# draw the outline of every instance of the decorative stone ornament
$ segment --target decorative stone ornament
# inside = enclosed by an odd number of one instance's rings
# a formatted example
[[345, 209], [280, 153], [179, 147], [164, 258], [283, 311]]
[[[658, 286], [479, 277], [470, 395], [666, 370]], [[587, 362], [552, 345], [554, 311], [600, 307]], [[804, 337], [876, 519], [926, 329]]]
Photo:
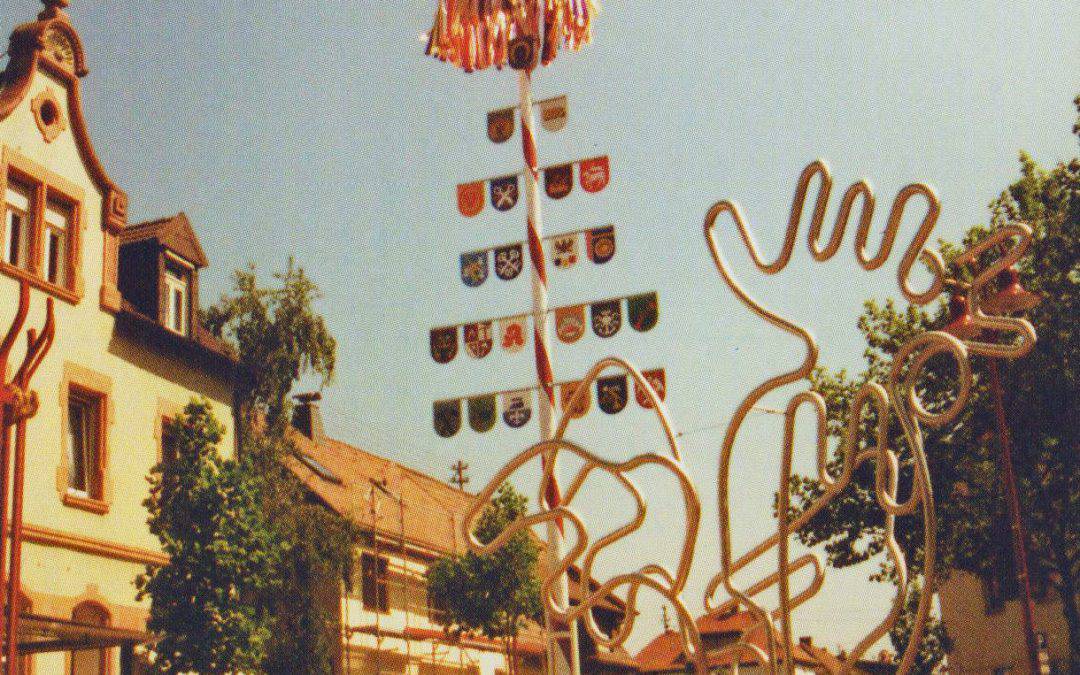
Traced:
[[42, 43], [45, 49], [45, 54], [59, 65], [68, 71], [74, 73], [76, 69], [75, 49], [70, 39], [64, 34], [58, 30], [54, 29], [49, 29], [42, 38]]
[[45, 89], [31, 101], [31, 108], [37, 126], [46, 142], [50, 143], [58, 137], [61, 133], [67, 129], [67, 123], [62, 111], [61, 103], [51, 89]]

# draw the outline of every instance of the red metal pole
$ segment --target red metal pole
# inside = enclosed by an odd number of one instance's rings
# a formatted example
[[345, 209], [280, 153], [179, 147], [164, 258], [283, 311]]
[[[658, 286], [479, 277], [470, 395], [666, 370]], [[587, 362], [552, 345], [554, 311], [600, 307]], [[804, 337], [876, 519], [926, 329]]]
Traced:
[[26, 419], [21, 419], [16, 425], [16, 437], [11, 492], [11, 527], [10, 572], [7, 591], [8, 625], [5, 648], [6, 658], [5, 667], [10, 674], [15, 672], [14, 666], [18, 658], [19, 593], [21, 584], [21, 553], [23, 522], [22, 516], [23, 506], [23, 491], [25, 457]]
[[[6, 562], [6, 547], [8, 536], [8, 497], [10, 453], [10, 428], [7, 423], [8, 415], [8, 406], [4, 404], [0, 410], [0, 592], [6, 600], [7, 595]], [[12, 613], [9, 604], [5, 606], [2, 627], [5, 644], [10, 630]], [[4, 675], [13, 675], [13, 671], [10, 667], [10, 663], [5, 657], [3, 671]]]
[[1002, 476], [1010, 526], [1014, 563], [1016, 567], [1016, 575], [1019, 586], [1022, 623], [1025, 634], [1029, 672], [1035, 675], [1040, 674], [1039, 651], [1034, 624], [1034, 606], [1028, 570], [1026, 551], [1026, 538], [1020, 513], [1020, 507], [1011, 450], [1011, 446], [1003, 402], [1003, 392], [999, 368], [996, 359], [990, 358], [989, 367], [999, 441], [999, 463]]

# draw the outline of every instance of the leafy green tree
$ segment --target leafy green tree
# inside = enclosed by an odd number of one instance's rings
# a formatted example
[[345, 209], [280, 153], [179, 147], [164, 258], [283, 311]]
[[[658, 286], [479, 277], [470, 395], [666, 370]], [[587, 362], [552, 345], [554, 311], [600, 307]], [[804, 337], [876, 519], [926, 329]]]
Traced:
[[[1080, 672], [1080, 612], [1077, 580], [1080, 576], [1080, 471], [1077, 412], [1080, 347], [1076, 318], [1080, 313], [1080, 159], [1075, 158], [1046, 171], [1023, 152], [1020, 157], [1020, 178], [991, 203], [992, 227], [1020, 219], [1034, 228], [1032, 248], [1017, 266], [1023, 287], [1042, 296], [1043, 302], [1027, 314], [1039, 336], [1033, 352], [1019, 361], [1000, 363], [1024, 524], [1029, 536], [1027, 544], [1030, 570], [1037, 593], [1050, 588], [1061, 601], [1069, 635], [1070, 672]], [[997, 462], [999, 451], [985, 358], [973, 357], [974, 387], [969, 405], [952, 423], [940, 429], [923, 428], [938, 517], [939, 575], [956, 569], [972, 572], [1015, 594], [1016, 590], [1006, 513]], [[840, 436], [854, 392], [867, 380], [883, 380], [900, 345], [916, 333], [944, 327], [950, 318], [944, 301], [926, 310], [889, 301], [882, 304], [869, 300], [857, 326], [866, 339], [865, 370], [857, 375], [820, 369], [812, 376], [812, 386], [827, 400], [829, 433]], [[823, 544], [830, 564], [841, 568], [862, 562], [883, 550], [884, 519], [874, 497], [873, 466], [863, 465], [851, 487], [818, 514], [799, 535], [805, 545]], [[947, 405], [954, 397], [952, 365], [943, 359], [931, 363], [917, 388], [930, 408]], [[916, 576], [922, 574], [921, 523], [916, 518], [897, 519], [897, 537]], [[972, 269], [957, 269], [951, 262], [971, 244], [987, 236], [991, 228], [980, 226], [968, 230], [961, 247], [942, 241], [942, 252], [956, 278], [971, 280]], [[901, 495], [911, 486], [912, 466], [899, 426], [892, 420], [889, 441], [909, 459], [901, 467]], [[814, 478], [795, 477], [796, 508], [805, 508], [822, 490]], [[897, 649], [906, 647], [906, 633], [893, 633]], [[894, 570], [883, 568], [874, 578], [890, 580]], [[839, 469], [839, 456], [832, 457], [832, 470]], [[862, 434], [862, 447], [867, 445], [870, 434]], [[876, 421], [868, 415], [866, 429]]]
[[217, 450], [224, 431], [205, 401], [192, 401], [167, 430], [172, 458], [152, 468], [150, 495], [144, 503], [150, 512], [149, 525], [171, 561], [160, 567], [150, 567], [137, 579], [138, 597], [152, 599], [148, 629], [161, 637], [157, 644], [155, 667], [165, 673], [220, 673], [256, 670], [263, 660], [270, 637], [270, 615], [249, 599], [276, 589], [275, 573], [281, 551], [261, 509], [259, 487], [251, 474], [235, 461], [222, 459]]
[[254, 269], [236, 271], [233, 291], [204, 313], [205, 325], [229, 345], [242, 365], [235, 405], [244, 456], [259, 482], [261, 504], [284, 551], [274, 571], [282, 584], [264, 595], [262, 601], [274, 620], [263, 667], [268, 673], [330, 673], [340, 647], [340, 588], [352, 578], [353, 552], [356, 530], [352, 522], [315, 501], [286, 465], [298, 452], [288, 430], [292, 406], [289, 395], [296, 382], [305, 375], [316, 376], [324, 385], [332, 380], [336, 361], [336, 343], [314, 305], [320, 296], [317, 285], [290, 258], [286, 272], [274, 275], [275, 286], [261, 286]]
[[290, 257], [286, 272], [273, 275], [280, 284], [274, 287], [260, 286], [254, 267], [235, 271], [233, 291], [203, 313], [203, 321], [207, 328], [231, 347], [242, 365], [236, 394], [238, 415], [245, 433], [263, 425], [265, 433], [281, 435], [288, 424], [291, 407], [289, 396], [293, 386], [302, 376], [309, 373], [319, 378], [324, 386], [332, 380], [336, 361], [336, 342], [321, 316], [314, 309], [314, 304], [320, 297], [318, 287]]
[[[539, 580], [537, 574], [540, 552], [538, 543], [526, 530], [511, 536], [504, 546], [489, 555], [478, 555], [472, 552], [441, 558], [429, 567], [427, 574], [428, 591], [432, 604], [442, 610], [444, 624], [453, 633], [478, 632], [489, 638], [502, 640], [511, 674], [518, 670], [514, 656], [516, 639], [527, 620], [541, 621], [542, 615]], [[508, 483], [501, 486], [478, 520], [474, 534], [481, 543], [490, 543], [511, 523], [525, 514], [528, 500]]]

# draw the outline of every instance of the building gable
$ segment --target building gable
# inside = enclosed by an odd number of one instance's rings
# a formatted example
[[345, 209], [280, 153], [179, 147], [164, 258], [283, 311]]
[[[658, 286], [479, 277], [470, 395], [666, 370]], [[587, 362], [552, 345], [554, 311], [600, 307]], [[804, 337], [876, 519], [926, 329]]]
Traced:
[[[82, 42], [62, 8], [68, 3], [64, 0], [45, 0], [45, 7], [36, 20], [16, 27], [10, 36], [9, 61], [0, 78], [0, 123], [23, 109], [32, 114], [45, 143], [50, 145], [66, 132], [70, 132], [79, 161], [100, 195], [100, 224], [105, 236], [102, 263], [101, 303], [103, 308], [115, 312], [120, 308], [120, 296], [116, 286], [117, 265], [116, 236], [127, 223], [127, 196], [109, 177], [98, 157], [89, 136], [81, 102], [80, 81], [88, 72]], [[44, 81], [43, 88], [38, 78]]]

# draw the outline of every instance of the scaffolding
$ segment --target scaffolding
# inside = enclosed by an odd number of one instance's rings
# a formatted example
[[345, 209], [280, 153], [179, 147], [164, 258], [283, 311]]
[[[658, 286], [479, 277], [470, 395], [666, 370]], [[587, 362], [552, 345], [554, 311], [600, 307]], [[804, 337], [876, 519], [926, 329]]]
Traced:
[[[363, 604], [363, 571], [359, 584], [353, 583], [353, 591], [344, 597], [342, 632], [345, 672], [353, 673], [353, 653], [360, 650], [373, 659], [374, 674], [411, 672], [411, 666], [456, 670], [460, 672], [479, 672], [479, 661], [469, 650], [502, 651], [495, 645], [472, 644], [452, 637], [431, 626], [438, 626], [438, 610], [432, 607], [427, 598], [425, 564], [410, 560], [415, 556], [408, 548], [405, 531], [406, 499], [391, 490], [385, 477], [381, 480], [369, 478], [366, 524], [370, 527], [370, 553], [376, 560], [375, 607], [363, 607], [360, 625], [353, 625], [350, 608], [357, 599]], [[454, 554], [458, 548], [456, 511], [406, 473], [401, 478], [410, 481], [448, 513]], [[383, 499], [393, 502], [397, 509], [396, 533], [386, 535], [390, 528], [379, 529], [383, 518], [381, 508]], [[374, 647], [355, 647], [352, 641], [357, 634], [373, 637]], [[384, 626], [384, 619], [396, 612], [403, 623], [400, 628]], [[413, 648], [417, 642], [430, 642], [430, 651]], [[385, 612], [382, 608], [381, 593], [385, 593]], [[425, 621], [417, 621], [418, 616], [424, 617]]]

